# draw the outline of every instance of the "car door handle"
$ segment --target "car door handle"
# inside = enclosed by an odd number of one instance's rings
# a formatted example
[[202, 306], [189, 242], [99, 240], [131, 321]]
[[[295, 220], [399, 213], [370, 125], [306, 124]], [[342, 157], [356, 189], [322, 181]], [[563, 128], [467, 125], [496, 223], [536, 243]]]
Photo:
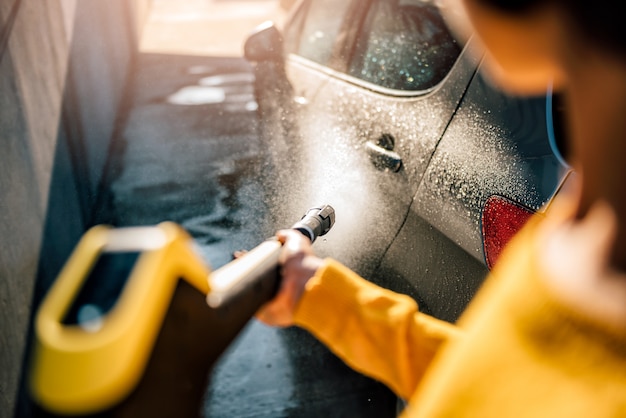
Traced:
[[377, 141], [369, 141], [365, 143], [366, 150], [374, 166], [380, 170], [387, 171], [398, 172], [402, 166], [402, 160], [398, 153], [394, 152], [393, 149], [389, 149], [381, 144], [381, 138]]

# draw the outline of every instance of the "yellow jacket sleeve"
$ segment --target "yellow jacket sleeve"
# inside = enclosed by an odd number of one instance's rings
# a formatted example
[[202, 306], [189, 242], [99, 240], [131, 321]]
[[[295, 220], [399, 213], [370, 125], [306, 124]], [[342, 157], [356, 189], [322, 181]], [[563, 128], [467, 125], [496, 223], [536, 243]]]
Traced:
[[348, 364], [352, 368], [385, 384], [401, 397], [407, 399], [413, 394], [425, 371], [441, 344], [458, 335], [459, 331], [454, 325], [419, 312], [416, 302], [408, 296], [395, 293], [370, 283], [333, 259], [326, 259], [324, 264], [307, 284], [306, 291], [298, 306], [295, 317], [295, 324], [308, 330]]

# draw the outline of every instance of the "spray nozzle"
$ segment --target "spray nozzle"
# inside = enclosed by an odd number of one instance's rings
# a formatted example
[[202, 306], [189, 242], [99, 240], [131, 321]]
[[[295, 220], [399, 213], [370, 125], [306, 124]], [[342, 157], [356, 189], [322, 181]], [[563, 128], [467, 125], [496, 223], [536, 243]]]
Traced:
[[300, 221], [293, 225], [292, 228], [299, 231], [309, 238], [313, 243], [317, 237], [326, 234], [332, 227], [335, 221], [335, 210], [329, 205], [323, 205], [321, 206], [312, 208], [307, 211]]

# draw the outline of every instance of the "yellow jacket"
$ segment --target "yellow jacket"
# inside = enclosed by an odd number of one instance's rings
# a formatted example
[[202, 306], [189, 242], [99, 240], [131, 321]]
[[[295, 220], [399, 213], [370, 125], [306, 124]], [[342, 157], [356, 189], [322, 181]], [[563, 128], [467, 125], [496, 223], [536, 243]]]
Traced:
[[535, 230], [539, 221], [535, 219], [513, 240], [456, 326], [419, 312], [414, 299], [374, 286], [331, 258], [309, 282], [296, 312], [295, 323], [312, 333], [354, 369], [386, 384], [400, 397], [410, 401], [402, 417], [626, 417], [626, 336], [607, 329], [554, 300], [544, 286], [536, 261]]

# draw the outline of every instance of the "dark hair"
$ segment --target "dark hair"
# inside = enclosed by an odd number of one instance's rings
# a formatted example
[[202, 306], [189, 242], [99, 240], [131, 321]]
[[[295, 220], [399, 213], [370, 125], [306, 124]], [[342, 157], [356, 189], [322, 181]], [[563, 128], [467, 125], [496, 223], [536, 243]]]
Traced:
[[478, 0], [497, 9], [508, 12], [525, 12], [549, 2], [560, 6], [565, 12], [569, 14], [572, 21], [580, 30], [583, 36], [600, 47], [604, 47], [620, 55], [626, 61], [626, 26], [620, 0], [595, 0], [591, 2], [587, 0]]

